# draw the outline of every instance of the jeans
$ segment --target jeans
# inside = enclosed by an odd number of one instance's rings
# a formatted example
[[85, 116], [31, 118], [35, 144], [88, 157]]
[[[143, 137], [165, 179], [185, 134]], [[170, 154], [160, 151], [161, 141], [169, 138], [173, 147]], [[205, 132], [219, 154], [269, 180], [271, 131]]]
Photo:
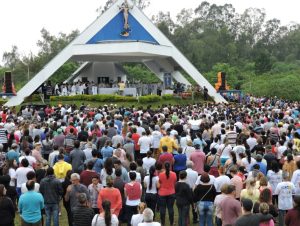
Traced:
[[286, 211], [287, 210], [280, 210], [279, 208], [278, 213], [279, 211], [278, 220], [278, 226], [284, 226], [285, 225], [284, 222]]
[[222, 226], [222, 221], [220, 217], [219, 219], [216, 215], [215, 220], [215, 222], [216, 226]]
[[147, 207], [151, 209], [153, 212], [155, 217], [156, 206], [157, 204], [157, 194], [147, 193], [146, 193], [145, 197], [145, 201], [147, 205]]
[[166, 225], [165, 224], [165, 222], [166, 208], [168, 208], [168, 212], [169, 216], [170, 225], [173, 225], [174, 221], [174, 211], [173, 207], [175, 200], [175, 195], [170, 195], [166, 196], [160, 196], [159, 199], [159, 203], [160, 217], [162, 226]]
[[185, 205], [183, 206], [177, 206], [178, 210], [178, 225], [181, 226], [187, 226], [187, 224], [189, 216], [189, 205]]
[[201, 201], [197, 203], [199, 212], [199, 218], [200, 226], [205, 226], [205, 225], [209, 226], [213, 226], [213, 202], [207, 201]]
[[46, 221], [46, 226], [51, 226], [51, 220], [53, 214], [53, 225], [55, 226], [59, 226], [59, 204], [45, 204]]
[[21, 226], [41, 226], [42, 224], [40, 219], [38, 222], [34, 223], [29, 223], [25, 221], [21, 218]]
[[130, 226], [131, 226], [131, 219], [134, 214], [137, 214], [138, 210], [137, 211], [138, 206], [130, 206], [126, 205], [126, 209], [127, 225]]

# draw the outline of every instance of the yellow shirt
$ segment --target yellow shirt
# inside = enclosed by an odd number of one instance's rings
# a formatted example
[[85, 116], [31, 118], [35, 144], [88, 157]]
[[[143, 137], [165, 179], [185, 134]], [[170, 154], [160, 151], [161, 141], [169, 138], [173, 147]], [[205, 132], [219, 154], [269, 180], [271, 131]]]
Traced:
[[300, 139], [296, 138], [293, 139], [294, 147], [297, 151], [298, 152], [300, 152]]
[[162, 138], [161, 137], [159, 149], [161, 153], [162, 152], [162, 148], [163, 146], [167, 146], [168, 148], [168, 153], [172, 153], [174, 148], [175, 149], [177, 150], [178, 147], [175, 141], [173, 141], [175, 140], [169, 137], [170, 136], [166, 136]]
[[58, 162], [53, 166], [54, 172], [55, 177], [58, 179], [63, 179], [65, 178], [68, 171], [71, 170], [72, 170], [72, 165], [64, 161], [60, 161]]
[[119, 90], [124, 91], [125, 87], [125, 83], [121, 83], [117, 84], [119, 85]]

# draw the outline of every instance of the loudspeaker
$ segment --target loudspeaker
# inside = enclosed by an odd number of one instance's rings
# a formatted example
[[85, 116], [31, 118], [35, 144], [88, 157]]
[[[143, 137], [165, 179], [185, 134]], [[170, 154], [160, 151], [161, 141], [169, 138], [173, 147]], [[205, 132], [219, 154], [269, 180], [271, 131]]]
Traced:
[[12, 84], [12, 76], [10, 71], [6, 71], [8, 72], [5, 72], [4, 80], [5, 88], [5, 93], [13, 93]]
[[225, 72], [221, 72], [221, 85], [219, 90], [226, 90], [226, 73]]

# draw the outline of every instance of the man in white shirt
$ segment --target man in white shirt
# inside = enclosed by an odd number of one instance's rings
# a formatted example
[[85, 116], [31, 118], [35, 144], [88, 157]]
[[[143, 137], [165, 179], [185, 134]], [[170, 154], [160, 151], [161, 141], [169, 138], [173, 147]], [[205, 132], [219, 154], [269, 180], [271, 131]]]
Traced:
[[[40, 183], [36, 183], [36, 175], [34, 171], [30, 171], [26, 174], [27, 180], [28, 181], [34, 181], [35, 183], [34, 187], [34, 191], [39, 192], [40, 185], [38, 184]], [[21, 193], [23, 194], [27, 192], [28, 192], [28, 190], [26, 186], [26, 183], [28, 182], [24, 182], [23, 184], [22, 182], [21, 189]]]
[[53, 167], [54, 165], [54, 160], [57, 155], [58, 157], [59, 152], [58, 147], [59, 146], [55, 145], [53, 147], [53, 152], [49, 154], [48, 162], [49, 162], [50, 167]]
[[198, 173], [192, 169], [193, 167], [193, 162], [191, 161], [187, 161], [186, 167], [187, 165], [186, 174], [187, 172], [186, 182], [190, 187], [192, 190], [194, 187], [198, 177]]
[[124, 144], [124, 140], [123, 136], [122, 136], [118, 134], [116, 134], [116, 135], [112, 137], [112, 146], [113, 148], [117, 148], [118, 144], [124, 145], [122, 144]]
[[293, 207], [293, 194], [295, 194], [295, 187], [293, 183], [291, 182], [289, 182], [288, 173], [283, 173], [283, 182], [280, 182], [277, 186], [274, 193], [276, 195], [278, 195], [278, 200], [279, 220], [279, 224], [277, 225], [284, 225], [284, 219], [286, 211], [292, 209]]
[[142, 138], [141, 136], [138, 141], [138, 145], [140, 145], [140, 152], [141, 158], [145, 157], [148, 151], [150, 151], [151, 142], [151, 138], [146, 135], [146, 132], [143, 132], [142, 134]]
[[216, 118], [215, 123], [212, 127], [212, 131], [213, 137], [214, 139], [216, 136], [221, 134], [221, 127], [219, 123], [218, 125], [218, 121]]
[[143, 212], [143, 223], [139, 223], [138, 226], [161, 226], [161, 224], [157, 222], [153, 222], [154, 213], [153, 212], [150, 208], [146, 208]]
[[254, 147], [254, 146], [258, 144], [257, 141], [256, 137], [255, 139], [255, 135], [252, 131], [250, 134], [250, 136], [246, 141], [249, 146], [249, 147], [251, 151]]

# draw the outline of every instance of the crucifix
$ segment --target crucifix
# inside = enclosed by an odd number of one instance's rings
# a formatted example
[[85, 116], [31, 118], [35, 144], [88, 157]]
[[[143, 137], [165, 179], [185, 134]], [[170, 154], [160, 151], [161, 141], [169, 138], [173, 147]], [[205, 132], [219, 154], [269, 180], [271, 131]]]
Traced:
[[127, 1], [128, 0], [124, 0], [124, 2], [120, 7], [119, 5], [119, 9], [123, 11], [124, 21], [124, 27], [123, 25], [124, 30], [121, 32], [121, 36], [123, 36], [128, 37], [129, 35], [130, 27], [128, 22], [129, 12], [130, 9], [133, 9], [133, 6], [130, 6]]

